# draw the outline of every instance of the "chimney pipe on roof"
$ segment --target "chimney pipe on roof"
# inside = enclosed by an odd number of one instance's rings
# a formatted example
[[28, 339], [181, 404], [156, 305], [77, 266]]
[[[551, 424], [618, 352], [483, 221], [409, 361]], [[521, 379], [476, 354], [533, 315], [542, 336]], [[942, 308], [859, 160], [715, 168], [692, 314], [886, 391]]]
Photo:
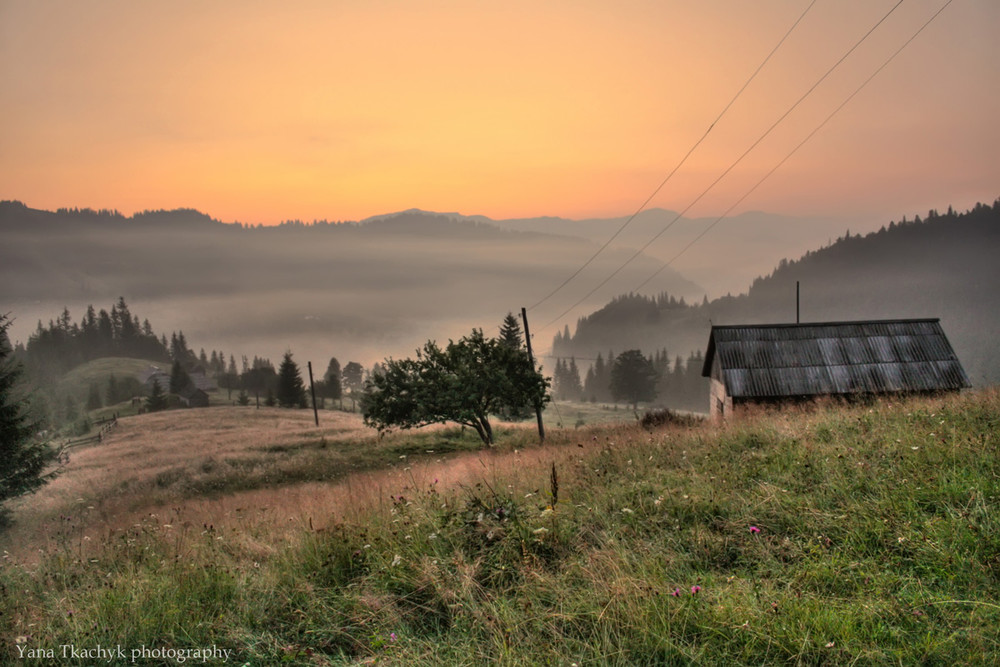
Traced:
[[799, 281], [796, 281], [796, 324], [800, 324], [800, 300], [799, 296], [800, 292], [799, 287]]

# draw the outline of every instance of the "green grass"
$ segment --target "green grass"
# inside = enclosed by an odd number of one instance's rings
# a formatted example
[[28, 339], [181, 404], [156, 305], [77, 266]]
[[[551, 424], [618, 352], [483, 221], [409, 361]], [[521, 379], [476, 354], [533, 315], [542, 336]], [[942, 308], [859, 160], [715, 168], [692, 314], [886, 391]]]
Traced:
[[543, 419], [547, 428], [566, 428], [570, 429], [599, 424], [611, 424], [621, 422], [634, 422], [646, 412], [646, 406], [641, 406], [637, 413], [628, 405], [618, 405], [598, 403], [569, 401], [554, 401], [547, 404], [543, 412]]
[[523, 440], [455, 489], [419, 481], [386, 491], [385, 506], [319, 532], [303, 528], [295, 539], [259, 549], [271, 539], [267, 526], [252, 521], [220, 531], [151, 517], [85, 546], [72, 530], [32, 565], [5, 561], [0, 568], [0, 659], [17, 660], [21, 646], [224, 647], [234, 652], [230, 664], [679, 665], [995, 664], [1000, 656], [1000, 520], [995, 512], [1000, 491], [1000, 392], [986, 391], [945, 398], [751, 414], [722, 426], [705, 425], [648, 432], [632, 425], [597, 426], [562, 434], [563, 446], [533, 449]]

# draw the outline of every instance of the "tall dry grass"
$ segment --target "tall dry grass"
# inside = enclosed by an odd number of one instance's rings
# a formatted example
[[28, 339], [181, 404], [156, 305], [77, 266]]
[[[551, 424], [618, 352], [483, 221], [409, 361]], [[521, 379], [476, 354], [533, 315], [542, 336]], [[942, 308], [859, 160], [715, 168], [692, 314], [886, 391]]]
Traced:
[[0, 631], [34, 646], [55, 642], [156, 643], [173, 646], [218, 643], [251, 664], [525, 664], [677, 665], [842, 664], [995, 664], [1000, 649], [995, 630], [1000, 622], [1000, 524], [993, 510], [1000, 495], [1000, 392], [986, 391], [952, 397], [775, 411], [752, 411], [731, 422], [645, 431], [631, 424], [551, 432], [549, 445], [537, 448], [529, 430], [506, 432], [507, 447], [484, 452], [461, 450], [460, 435], [446, 429], [377, 443], [383, 464], [327, 483], [312, 481], [202, 496], [140, 516], [89, 540], [65, 530], [33, 561], [0, 565], [0, 584], [23, 595], [5, 600]]

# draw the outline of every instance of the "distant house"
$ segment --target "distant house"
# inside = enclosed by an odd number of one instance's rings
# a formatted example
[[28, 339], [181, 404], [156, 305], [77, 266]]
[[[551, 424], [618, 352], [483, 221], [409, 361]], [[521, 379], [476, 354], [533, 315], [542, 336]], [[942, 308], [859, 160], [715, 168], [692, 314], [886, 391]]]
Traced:
[[710, 413], [712, 417], [724, 416], [741, 404], [807, 400], [823, 396], [853, 397], [886, 394], [913, 394], [955, 391], [972, 386], [944, 333], [938, 319], [896, 320], [795, 324], [712, 326], [702, 375], [710, 378]]
[[[211, 379], [206, 377], [203, 371], [196, 370], [189, 373], [192, 384], [185, 388], [178, 394], [182, 404], [192, 407], [205, 407], [209, 405], [209, 399], [208, 392], [217, 390], [216, 383]], [[170, 387], [171, 375], [157, 366], [150, 366], [139, 375], [147, 394], [151, 392], [154, 381], [159, 383], [162, 390], [167, 393]]]
[[203, 390], [193, 385], [188, 385], [178, 394], [181, 404], [190, 407], [208, 407], [210, 402], [208, 394]]
[[189, 377], [197, 388], [203, 391], [208, 392], [216, 391], [218, 388], [217, 384], [214, 379], [207, 376], [205, 370], [200, 366], [196, 366], [193, 370], [189, 372]]
[[170, 383], [170, 374], [155, 366], [150, 366], [138, 375], [141, 381], [147, 394], [152, 390], [154, 382], [158, 382], [162, 390], [166, 393], [169, 389]]

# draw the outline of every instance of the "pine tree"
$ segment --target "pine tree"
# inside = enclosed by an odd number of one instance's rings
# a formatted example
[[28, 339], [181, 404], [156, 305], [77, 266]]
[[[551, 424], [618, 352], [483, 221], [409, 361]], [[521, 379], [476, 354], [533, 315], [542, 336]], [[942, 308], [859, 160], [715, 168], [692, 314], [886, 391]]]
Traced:
[[179, 394], [192, 384], [192, 380], [179, 360], [175, 360], [172, 367], [169, 390], [171, 394]]
[[289, 350], [284, 355], [278, 374], [277, 401], [281, 407], [307, 407], [307, 402], [304, 384], [298, 366], [292, 359], [292, 354]]
[[583, 387], [580, 378], [579, 370], [574, 357], [571, 356], [569, 364], [566, 369], [569, 399], [577, 401], [581, 400], [583, 393]]
[[508, 312], [500, 328], [500, 340], [509, 346], [514, 349], [520, 349], [524, 344], [520, 323], [513, 313]]
[[98, 410], [103, 407], [99, 388], [96, 383], [90, 383], [88, 398], [86, 406], [88, 411]]
[[158, 380], [154, 379], [151, 389], [150, 395], [146, 401], [146, 407], [149, 412], [154, 412], [162, 410], [167, 407], [167, 398]]
[[113, 405], [119, 402], [119, 395], [118, 384], [114, 374], [113, 373], [109, 375], [107, 391], [106, 392], [106, 404]]
[[[34, 436], [40, 425], [28, 416], [26, 402], [18, 390], [22, 373], [21, 367], [13, 358], [12, 349], [6, 332], [10, 322], [5, 315], [0, 315], [0, 459], [3, 463], [0, 478], [0, 502], [33, 492], [50, 478], [54, 473], [45, 474], [45, 468], [58, 458], [58, 454], [45, 442], [38, 441]], [[8, 522], [8, 512], [0, 505], [0, 526]]]

